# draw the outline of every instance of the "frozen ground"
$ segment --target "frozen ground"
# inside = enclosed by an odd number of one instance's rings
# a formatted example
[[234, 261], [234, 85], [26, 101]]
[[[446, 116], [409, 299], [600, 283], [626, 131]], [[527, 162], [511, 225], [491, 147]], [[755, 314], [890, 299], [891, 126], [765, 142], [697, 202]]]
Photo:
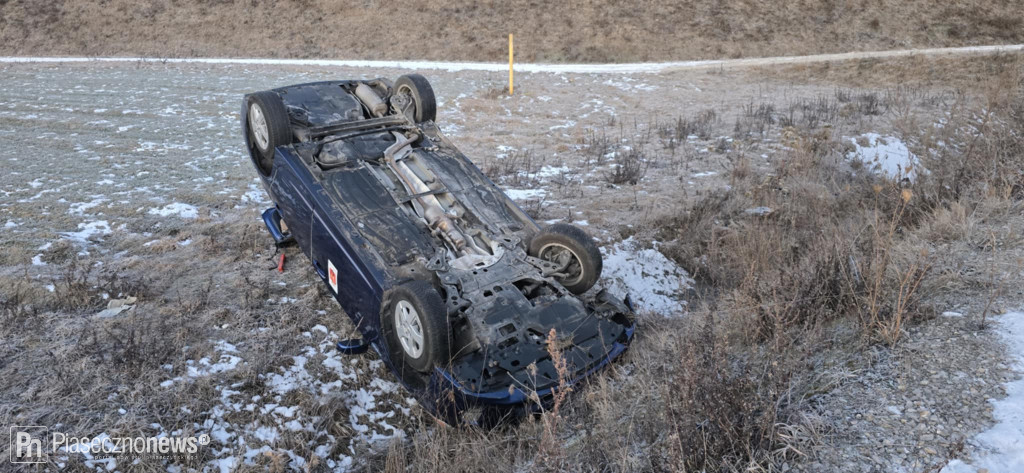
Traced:
[[[285, 272], [276, 272], [277, 255], [258, 218], [268, 203], [242, 148], [238, 120], [241, 96], [247, 92], [298, 82], [355, 77], [395, 77], [406, 71], [385, 64], [233, 63], [74, 62], [0, 65], [0, 164], [0, 277], [5, 285], [59, 309], [25, 320], [26, 335], [1, 348], [5, 388], [1, 423], [61, 420], [88, 435], [140, 432], [147, 435], [209, 434], [214, 443], [198, 458], [180, 465], [159, 461], [147, 465], [170, 471], [230, 471], [236, 467], [266, 468], [277, 463], [299, 472], [315, 464], [336, 471], [364, 468], [359, 459], [418, 428], [415, 406], [374, 357], [343, 358], [329, 347], [354, 329], [323, 291], [300, 252], [287, 250]], [[833, 94], [832, 86], [798, 86], [766, 80], [737, 70], [653, 71], [613, 74], [540, 71], [517, 75], [515, 97], [502, 95], [506, 75], [488, 70], [448, 71], [445, 66], [428, 72], [439, 99], [439, 122], [445, 133], [538, 221], [575, 223], [597, 238], [606, 260], [602, 285], [633, 298], [646, 318], [684, 315], [693, 279], [662, 252], [651, 222], [678, 214], [687, 202], [729, 186], [730, 176], [743, 166], [764, 169], [784, 146], [778, 125], [757, 133], [738, 132], [752, 118], [743, 111], [750, 104], [776, 103], [780, 108], [802, 98]], [[886, 121], [869, 116], [836, 127], [838, 136], [867, 138], [850, 145], [865, 160], [898, 146]], [[613, 181], [616, 159], [641, 148], [644, 173], [635, 184]], [[80, 470], [117, 470], [123, 463], [69, 451], [58, 460]], [[680, 135], [679, 119], [689, 120], [706, 109], [715, 111], [705, 130]], [[138, 295], [138, 304], [109, 316], [96, 316], [109, 300]], [[75, 395], [89, 402], [70, 413], [60, 400]], [[773, 210], [752, 207], [747, 218], [767, 218]], [[107, 366], [116, 366], [133, 375], [113, 380]], [[74, 285], [82, 271], [93, 275], [83, 287]], [[45, 365], [42, 375], [15, 368]], [[73, 301], [76, 291], [92, 294], [86, 302]], [[73, 365], [80, 378], [70, 378], [64, 367]], [[992, 443], [993, 452], [1011, 451]]]
[[998, 326], [1008, 348], [1012, 368], [1018, 370], [1018, 376], [1006, 384], [1007, 397], [997, 400], [991, 400], [996, 424], [970, 441], [979, 446], [979, 452], [973, 459], [965, 460], [955, 459], [942, 469], [942, 473], [973, 473], [982, 471], [997, 472], [1017, 472], [1024, 471], [1024, 378], [1019, 375], [1020, 370], [1024, 370], [1024, 312], [1010, 312], [999, 317]]

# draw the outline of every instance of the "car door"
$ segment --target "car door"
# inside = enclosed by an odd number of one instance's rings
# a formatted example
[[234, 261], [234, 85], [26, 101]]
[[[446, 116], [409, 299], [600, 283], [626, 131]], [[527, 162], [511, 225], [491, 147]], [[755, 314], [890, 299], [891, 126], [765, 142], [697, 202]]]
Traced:
[[288, 230], [307, 257], [310, 257], [311, 243], [311, 227], [313, 207], [309, 189], [299, 178], [289, 160], [289, 156], [279, 151], [275, 159], [271, 183], [272, 190], [283, 221], [287, 224]]
[[375, 289], [379, 286], [372, 275], [363, 269], [357, 261], [359, 255], [355, 253], [353, 244], [345, 239], [322, 209], [318, 208], [313, 211], [312, 219], [311, 236], [312, 246], [311, 259], [318, 274], [346, 312], [364, 335], [371, 340], [376, 334], [377, 324], [373, 323], [374, 317], [367, 317], [375, 307], [379, 309], [379, 303], [374, 302], [380, 297]]

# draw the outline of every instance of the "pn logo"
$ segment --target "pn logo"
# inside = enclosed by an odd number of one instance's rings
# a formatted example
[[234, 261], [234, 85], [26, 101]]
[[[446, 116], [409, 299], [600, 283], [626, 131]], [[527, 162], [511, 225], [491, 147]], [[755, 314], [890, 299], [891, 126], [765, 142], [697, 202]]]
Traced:
[[12, 463], [46, 463], [46, 458], [44, 444], [48, 438], [48, 428], [44, 426], [12, 426], [10, 429], [10, 454]]

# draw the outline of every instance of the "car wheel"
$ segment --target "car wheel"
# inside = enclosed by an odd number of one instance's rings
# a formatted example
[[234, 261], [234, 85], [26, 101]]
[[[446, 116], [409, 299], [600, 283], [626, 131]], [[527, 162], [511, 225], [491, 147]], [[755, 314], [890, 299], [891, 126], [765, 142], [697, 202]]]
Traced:
[[275, 147], [292, 143], [292, 134], [287, 111], [279, 96], [275, 92], [266, 91], [256, 93], [250, 95], [247, 104], [246, 137], [251, 151], [261, 172], [265, 175], [269, 175], [272, 169]]
[[414, 281], [395, 287], [382, 313], [383, 324], [388, 328], [390, 344], [394, 347], [392, 351], [401, 353], [407, 365], [420, 372], [428, 372], [435, 366], [447, 363], [451, 340], [451, 333], [447, 318], [447, 312], [441, 297], [430, 283], [423, 281]]
[[399, 77], [394, 84], [394, 94], [406, 94], [411, 98], [414, 106], [413, 119], [416, 123], [427, 121], [434, 121], [436, 118], [436, 101], [434, 91], [426, 78], [419, 74], [407, 74]]
[[529, 247], [529, 255], [560, 265], [563, 276], [556, 278], [563, 286], [571, 292], [578, 295], [584, 293], [596, 283], [600, 276], [603, 264], [600, 252], [592, 238], [579, 228], [571, 225], [559, 223], [546, 227], [531, 240]]

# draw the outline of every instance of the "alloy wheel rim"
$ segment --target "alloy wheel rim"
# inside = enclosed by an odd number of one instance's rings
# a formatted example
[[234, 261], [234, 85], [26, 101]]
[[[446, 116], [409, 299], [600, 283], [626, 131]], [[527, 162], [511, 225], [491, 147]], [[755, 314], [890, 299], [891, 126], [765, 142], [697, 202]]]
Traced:
[[250, 106], [249, 117], [249, 127], [252, 133], [254, 139], [261, 150], [267, 150], [269, 142], [269, 133], [267, 123], [261, 108], [255, 102]]
[[402, 300], [396, 304], [394, 315], [394, 323], [397, 335], [404, 351], [410, 358], [417, 359], [422, 355], [424, 348], [424, 336], [423, 329], [418, 312], [408, 301]]

